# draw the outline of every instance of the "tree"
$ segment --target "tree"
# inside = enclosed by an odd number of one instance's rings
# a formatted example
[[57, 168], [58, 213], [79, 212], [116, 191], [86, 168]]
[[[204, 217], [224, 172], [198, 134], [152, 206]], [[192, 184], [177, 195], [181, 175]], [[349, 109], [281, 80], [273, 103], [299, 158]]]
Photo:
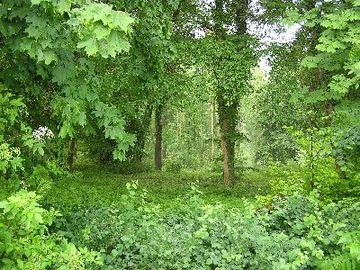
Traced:
[[[48, 123], [58, 131], [60, 137], [74, 137], [79, 130], [85, 135], [89, 135], [93, 133], [95, 127], [104, 127], [105, 135], [118, 143], [114, 153], [115, 158], [122, 159], [126, 150], [133, 140], [132, 136], [125, 132], [124, 123], [116, 108], [106, 103], [98, 90], [102, 88], [101, 77], [97, 72], [92, 60], [98, 57], [114, 57], [120, 53], [128, 51], [130, 47], [128, 40], [131, 30], [130, 26], [133, 21], [129, 14], [118, 10], [114, 10], [112, 6], [98, 2], [77, 0], [71, 1], [64, 0], [54, 1], [39, 0], [25, 1], [15, 1], [5, 0], [0, 3], [0, 37], [1, 51], [0, 62], [3, 67], [0, 73], [0, 83], [16, 98], [21, 98], [27, 108], [28, 118], [17, 119], [24, 124], [28, 123], [34, 125], [40, 123], [47, 125]], [[6, 137], [0, 138], [1, 144], [7, 144], [13, 134], [8, 133]], [[52, 123], [48, 119], [52, 114], [57, 116]], [[27, 125], [27, 136], [31, 136], [31, 131]], [[36, 97], [41, 97], [40, 102], [34, 101]], [[44, 112], [47, 117], [43, 117]]]
[[[360, 4], [356, 1], [348, 1], [344, 2], [324, 3], [315, 7], [306, 14], [305, 22], [310, 28], [321, 28], [316, 47], [316, 54], [308, 57], [303, 61], [303, 65], [312, 70], [323, 70], [329, 77], [324, 87], [316, 89], [313, 95], [309, 97], [313, 103], [325, 100], [327, 105], [326, 110], [329, 122], [334, 129], [334, 144], [333, 146], [338, 168], [350, 176], [357, 166], [359, 161], [353, 157], [357, 156], [360, 143], [358, 138], [359, 132], [359, 126], [358, 117], [355, 116], [358, 111], [359, 96], [357, 91], [359, 86], [360, 72], [358, 57], [359, 53], [358, 33], [360, 28], [358, 24], [360, 20], [358, 13], [358, 8]], [[310, 17], [311, 13], [319, 14], [321, 12], [321, 19]], [[345, 150], [347, 149], [353, 149], [353, 151]]]
[[[247, 32], [247, 21], [249, 13], [249, 1], [230, 1], [228, 11], [225, 2], [227, 1], [217, 0], [213, 10], [215, 45], [217, 52], [214, 53], [215, 58], [212, 66], [216, 88], [216, 98], [219, 116], [219, 123], [221, 135], [221, 145], [223, 156], [223, 171], [224, 183], [227, 187], [232, 184], [234, 176], [234, 170], [235, 144], [238, 137], [238, 133], [236, 129], [238, 118], [239, 99], [248, 90], [248, 83], [251, 73], [251, 68], [254, 64], [254, 54], [251, 45], [251, 40]], [[235, 28], [229, 34], [226, 26]], [[229, 21], [232, 15], [234, 19]]]
[[[358, 130], [358, 122], [354, 116], [357, 110], [358, 99], [357, 88], [359, 77], [357, 54], [358, 50], [357, 33], [359, 29], [358, 24], [358, 3], [354, 1], [320, 1], [305, 0], [301, 1], [264, 1], [268, 14], [274, 15], [277, 19], [281, 18], [293, 24], [297, 23], [301, 27], [297, 34], [297, 38], [293, 44], [293, 48], [299, 48], [303, 52], [297, 57], [301, 62], [298, 67], [300, 82], [304, 87], [304, 91], [299, 91], [296, 95], [297, 101], [309, 107], [307, 124], [303, 127], [310, 137], [314, 137], [314, 128], [318, 130], [331, 130], [332, 146], [332, 156], [338, 172], [342, 177], [351, 176], [358, 161], [354, 157], [359, 149]], [[348, 148], [354, 151], [344, 150]]]

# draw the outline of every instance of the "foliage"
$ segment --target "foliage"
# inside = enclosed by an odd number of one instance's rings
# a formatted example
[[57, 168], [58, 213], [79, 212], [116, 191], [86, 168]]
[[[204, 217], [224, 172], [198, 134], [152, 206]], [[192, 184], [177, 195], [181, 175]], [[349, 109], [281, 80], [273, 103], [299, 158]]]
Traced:
[[[180, 173], [168, 172], [147, 172], [137, 173], [129, 172], [125, 174], [123, 170], [117, 165], [110, 167], [106, 167], [106, 174], [103, 167], [87, 166], [80, 171], [70, 175], [52, 180], [50, 187], [43, 195], [43, 203], [46, 205], [52, 205], [58, 209], [62, 204], [69, 207], [83, 205], [90, 207], [99, 206], [108, 207], [112, 205], [118, 206], [121, 196], [126, 193], [125, 184], [132, 181], [137, 181], [139, 188], [147, 190], [147, 201], [160, 204], [161, 209], [166, 209], [181, 203], [181, 197], [186, 194], [191, 183], [196, 182], [204, 193], [204, 200], [208, 203], [215, 203], [218, 201], [222, 201], [225, 207], [232, 207], [243, 208], [243, 203], [239, 198], [244, 197], [251, 200], [258, 194], [265, 195], [269, 192], [268, 177], [260, 172], [246, 172], [243, 180], [236, 183], [231, 189], [226, 188], [222, 185], [220, 173], [198, 172], [191, 172], [184, 170]], [[0, 182], [3, 193], [0, 196], [4, 197], [11, 192], [7, 182]], [[60, 212], [65, 214], [66, 210]]]
[[[1, 81], [10, 89], [15, 98], [22, 97], [25, 105], [27, 105], [30, 121], [38, 123], [42, 126], [50, 125], [61, 129], [57, 132], [62, 139], [67, 136], [75, 137], [77, 127], [83, 127], [85, 136], [91, 134], [94, 126], [103, 128], [106, 137], [117, 142], [118, 146], [114, 152], [115, 158], [122, 159], [126, 150], [133, 141], [133, 137], [124, 131], [124, 122], [116, 107], [103, 102], [98, 90], [101, 85], [101, 79], [97, 74], [90, 56], [114, 57], [120, 53], [128, 51], [130, 46], [128, 41], [131, 30], [130, 25], [134, 20], [128, 14], [122, 11], [114, 10], [112, 6], [94, 1], [35, 1], [3, 1], [0, 6], [1, 14], [0, 32], [3, 48], [0, 61], [6, 67], [0, 74]], [[39, 119], [45, 111], [49, 119]], [[57, 115], [57, 121], [50, 121], [51, 115]], [[14, 72], [19, 76], [8, 76]]]
[[[358, 172], [353, 165], [357, 163], [355, 156], [359, 145], [357, 138], [357, 118], [354, 114], [359, 97], [357, 92], [359, 75], [358, 64], [358, 34], [359, 30], [358, 5], [357, 1], [333, 2], [324, 2], [306, 5], [306, 1], [300, 1], [297, 3], [289, 4], [286, 13], [287, 20], [293, 23], [301, 23], [303, 29], [302, 33], [308, 33], [307, 38], [302, 38], [308, 40], [307, 52], [301, 60], [301, 64], [306, 74], [312, 74], [311, 78], [305, 78], [308, 91], [299, 92], [298, 97], [302, 96], [301, 100], [305, 103], [315, 105], [324, 104], [327, 121], [323, 122], [320, 120], [321, 125], [331, 125], [334, 129], [334, 138], [333, 147], [337, 165], [341, 170], [345, 179], [351, 177]], [[316, 108], [321, 110], [320, 106]]]
[[296, 68], [298, 59], [294, 57], [295, 52], [286, 46], [280, 47], [275, 45], [270, 53], [274, 55], [271, 62], [272, 69], [268, 76], [259, 70], [254, 70], [252, 78], [252, 91], [242, 101], [242, 108], [244, 127], [244, 132], [253, 148], [254, 154], [253, 163], [258, 164], [266, 164], [272, 161], [286, 162], [295, 159], [298, 147], [293, 137], [288, 128], [299, 129], [303, 127], [307, 117], [307, 107], [298, 102], [294, 101], [294, 96], [302, 91], [302, 87], [298, 72]]
[[[270, 217], [269, 223], [272, 229], [281, 231], [291, 235], [296, 235], [302, 238], [300, 245], [305, 248], [309, 248], [322, 257], [321, 260], [315, 263], [320, 269], [341, 269], [342, 265], [351, 265], [347, 269], [356, 269], [359, 261], [355, 252], [349, 253], [348, 245], [350, 241], [355, 250], [358, 245], [354, 238], [349, 238], [352, 240], [345, 240], [347, 235], [358, 235], [357, 219], [359, 218], [357, 215], [349, 214], [349, 212], [355, 213], [360, 205], [347, 200], [338, 202], [338, 204], [331, 203], [326, 205], [322, 205], [318, 198], [318, 194], [314, 193], [306, 198], [299, 195], [290, 196], [288, 200], [279, 200], [272, 204], [271, 209], [272, 213]], [[339, 256], [343, 259], [342, 263], [336, 262], [336, 259], [332, 261], [332, 257], [336, 257]]]
[[0, 84], [0, 139], [0, 163], [1, 175], [2, 177], [6, 176], [11, 177], [15, 176], [24, 170], [26, 165], [32, 157], [37, 155], [41, 156], [44, 155], [44, 143], [33, 138], [31, 128], [26, 124], [25, 119], [27, 112], [26, 107], [21, 98], [17, 98], [7, 90]]
[[355, 175], [359, 173], [358, 168], [359, 161], [357, 153], [359, 152], [359, 128], [358, 117], [356, 117], [358, 110], [358, 101], [344, 100], [335, 110], [335, 116], [334, 121], [335, 125], [334, 136], [334, 147], [333, 151], [337, 158], [339, 166], [347, 178], [351, 178]]
[[2, 269], [47, 269], [51, 268], [62, 269], [91, 269], [91, 266], [102, 263], [97, 253], [91, 252], [85, 248], [77, 249], [74, 244], [67, 241], [56, 233], [50, 234], [48, 228], [59, 213], [53, 209], [47, 210], [41, 208], [37, 201], [41, 198], [33, 192], [29, 192], [22, 190], [0, 203], [0, 260], [0, 265]]
[[270, 179], [273, 194], [291, 195], [295, 192], [300, 192], [307, 193], [314, 189], [318, 191], [323, 200], [336, 200], [347, 197], [355, 197], [359, 196], [358, 187], [358, 179], [356, 174], [349, 178], [344, 179], [341, 168], [339, 168], [337, 157], [333, 157], [333, 147], [334, 139], [332, 134], [334, 134], [333, 130], [324, 128], [320, 129], [313, 128], [302, 131], [293, 131], [289, 130], [297, 144], [298, 152], [297, 150], [296, 161], [291, 161], [286, 164], [274, 163], [270, 163], [264, 172]]
[[[323, 269], [360, 269], [360, 206], [358, 200], [360, 194], [359, 63], [359, 0], [338, 1], [276, 0], [247, 1], [223, 0], [208, 1], [172, 0], [161, 1], [95, 0], [3, 0], [0, 4], [0, 194], [5, 200], [0, 203], [0, 268], [9, 269]], [[296, 25], [298, 29], [293, 41], [286, 44], [269, 44], [254, 32], [261, 28], [278, 31], [285, 21]], [[256, 68], [261, 50], [268, 58], [272, 70], [268, 73]], [[166, 172], [152, 171], [153, 155], [156, 170], [163, 168]]]
[[[155, 268], [160, 269], [202, 268], [239, 269], [302, 269], [313, 268], [327, 261], [331, 261], [340, 254], [345, 258], [359, 260], [353, 255], [356, 250], [359, 219], [359, 204], [348, 201], [323, 205], [316, 194], [309, 196], [294, 195], [287, 198], [274, 198], [270, 209], [260, 207], [257, 211], [250, 203], [245, 209], [226, 209], [222, 206], [204, 204], [201, 194], [194, 186], [187, 196], [183, 197], [183, 202], [169, 211], [161, 212], [157, 206], [147, 202], [146, 193], [139, 192], [136, 183], [127, 184], [128, 194], [121, 197], [119, 207], [114, 208], [82, 207], [67, 209], [64, 219], [55, 225], [62, 229], [64, 234], [77, 243], [102, 251], [105, 258], [104, 269], [125, 269], [132, 267], [139, 269]], [[354, 246], [350, 253], [349, 245]], [[345, 235], [352, 236], [345, 240]]]
[[[316, 48], [318, 52], [316, 55], [307, 57], [302, 64], [310, 68], [319, 68], [330, 72], [331, 76], [327, 90], [322, 92], [322, 99], [342, 100], [352, 88], [356, 85], [359, 74], [358, 65], [356, 56], [358, 51], [358, 43], [357, 38], [358, 26], [357, 22], [359, 19], [357, 14], [358, 4], [356, 1], [348, 1], [340, 4], [336, 3], [323, 4], [315, 7], [307, 12], [303, 19], [309, 28], [321, 27], [321, 33]], [[323, 12], [322, 19], [318, 18], [317, 15], [319, 12]], [[316, 93], [312, 93], [314, 97], [321, 97]]]

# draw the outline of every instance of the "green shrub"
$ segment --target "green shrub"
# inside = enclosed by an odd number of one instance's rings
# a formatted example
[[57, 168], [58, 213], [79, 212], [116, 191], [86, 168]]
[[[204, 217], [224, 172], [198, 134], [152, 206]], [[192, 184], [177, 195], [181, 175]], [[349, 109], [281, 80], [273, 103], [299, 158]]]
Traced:
[[[205, 204], [199, 191], [194, 186], [189, 194], [182, 198], [182, 203], [164, 212], [155, 205], [147, 202], [145, 194], [137, 191], [137, 184], [127, 184], [128, 194], [121, 197], [119, 204], [109, 208], [80, 206], [65, 210], [64, 218], [58, 220], [56, 227], [78, 245], [101, 251], [105, 259], [103, 269], [258, 269], [316, 269], [335, 260], [340, 256], [345, 256], [356, 262], [357, 258], [352, 258], [354, 242], [356, 244], [360, 221], [360, 204], [349, 200], [324, 205], [316, 193], [309, 196], [297, 194], [287, 197], [274, 197], [270, 208], [256, 208], [247, 202], [245, 209], [229, 209], [219, 205], [209, 205]], [[350, 238], [343, 237], [350, 234]]]
[[176, 156], [176, 157], [173, 156], [166, 159], [164, 165], [164, 170], [170, 172], [180, 172], [183, 166], [183, 163], [180, 157]]
[[262, 172], [269, 180], [271, 188], [271, 195], [277, 195], [288, 196], [297, 192], [307, 194], [312, 190], [316, 190], [324, 201], [340, 200], [347, 197], [356, 197], [360, 196], [360, 174], [353, 175], [352, 178], [342, 179], [336, 168], [336, 163], [333, 158], [327, 157], [329, 158], [319, 158], [314, 163], [311, 169], [308, 163], [301, 163], [293, 162], [285, 164], [274, 163], [270, 165]]
[[84, 248], [77, 249], [74, 244], [67, 242], [64, 238], [57, 234], [50, 234], [47, 227], [51, 225], [55, 217], [59, 216], [58, 212], [52, 209], [48, 210], [42, 209], [38, 203], [39, 197], [33, 192], [29, 192], [22, 190], [10, 197], [5, 201], [0, 202], [0, 268], [5, 270], [20, 269], [34, 270], [49, 269], [61, 269], [65, 270], [80, 269], [90, 269], [93, 265], [102, 263], [97, 254]]

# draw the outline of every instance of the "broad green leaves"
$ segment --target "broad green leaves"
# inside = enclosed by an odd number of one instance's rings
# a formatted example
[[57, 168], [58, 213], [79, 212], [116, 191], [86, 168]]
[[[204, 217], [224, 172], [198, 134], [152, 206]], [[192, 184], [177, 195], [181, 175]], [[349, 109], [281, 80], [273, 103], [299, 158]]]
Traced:
[[80, 40], [77, 45], [78, 48], [82, 48], [86, 51], [87, 55], [92, 56], [98, 54], [105, 58], [109, 56], [115, 57], [119, 53], [123, 51], [127, 51], [130, 49], [130, 45], [125, 36], [131, 32], [130, 26], [134, 21], [127, 13], [119, 11], [115, 11], [108, 5], [100, 3], [92, 3], [81, 8], [74, 9], [74, 19], [70, 22], [73, 27], [78, 29], [78, 33]]
[[[60, 223], [65, 231], [70, 233], [79, 245], [102, 251], [105, 258], [105, 268], [114, 269], [122, 269], [129, 264], [138, 269], [241, 269], [257, 270], [302, 269], [334, 269], [329, 267], [322, 267], [324, 262], [330, 262], [335, 257], [340, 256], [344, 259], [355, 258], [358, 262], [359, 250], [359, 204], [353, 200], [326, 204], [319, 200], [318, 194], [304, 195], [277, 196], [256, 204], [245, 203], [243, 208], [227, 208], [221, 205], [206, 204], [196, 187], [167, 211], [163, 211], [154, 203], [149, 202], [146, 192], [139, 192], [139, 186], [133, 182], [125, 184], [128, 192], [117, 198], [116, 204], [110, 207], [97, 207], [93, 204], [113, 195], [103, 191], [93, 192], [82, 192], [74, 186], [69, 188], [71, 197], [64, 203], [64, 197], [62, 192], [52, 195], [54, 204], [64, 204], [64, 216]], [[84, 203], [79, 207], [72, 207], [74, 196], [77, 202]], [[93, 207], [88, 207], [89, 200]]]
[[93, 113], [99, 120], [99, 125], [104, 128], [105, 138], [113, 140], [117, 142], [117, 145], [113, 153], [114, 159], [125, 160], [125, 154], [129, 147], [133, 145], [135, 140], [135, 136], [131, 134], [125, 133], [125, 122], [119, 113], [119, 111], [113, 106], [109, 106], [104, 103], [100, 102], [96, 104], [95, 109]]
[[[346, 96], [351, 89], [358, 87], [357, 82], [360, 77], [360, 66], [358, 62], [360, 33], [360, 13], [357, 7], [358, 3], [355, 1], [351, 1], [344, 3], [332, 3], [326, 10], [322, 11], [324, 13], [322, 19], [307, 17], [307, 23], [312, 27], [321, 27], [322, 30], [316, 48], [320, 52], [316, 55], [307, 57], [303, 62], [304, 66], [311, 68], [319, 68], [329, 72], [331, 75], [329, 82], [327, 91], [331, 93], [327, 99], [332, 99], [339, 100]], [[318, 9], [320, 13], [321, 6]]]
[[[29, 36], [19, 45], [23, 50], [28, 52], [30, 56], [40, 61], [44, 61], [46, 65], [57, 61], [57, 47], [62, 49], [66, 46], [72, 50], [75, 44], [78, 49], [84, 49], [88, 56], [100, 55], [103, 57], [114, 57], [119, 53], [128, 51], [130, 47], [128, 37], [131, 31], [130, 25], [135, 21], [126, 12], [112, 10], [112, 6], [104, 4], [91, 2], [84, 5], [80, 8], [71, 8], [73, 3], [78, 1], [62, 0], [56, 2], [35, 0], [31, 2], [34, 6], [29, 7], [29, 12], [26, 17], [26, 21], [28, 25], [25, 31]], [[50, 8], [54, 9], [60, 15], [52, 15], [46, 10]], [[62, 16], [66, 11], [70, 19], [66, 19]], [[78, 41], [72, 39], [77, 35]], [[43, 9], [43, 13], [39, 12]]]
[[[131, 26], [134, 20], [128, 13], [116, 10], [113, 6], [95, 1], [71, 0], [41, 0], [21, 1], [3, 0], [0, 5], [0, 35], [4, 50], [4, 55], [0, 57], [0, 65], [4, 60], [5, 68], [11, 69], [12, 59], [14, 55], [20, 70], [26, 75], [24, 81], [17, 81], [17, 76], [14, 79], [16, 87], [30, 89], [26, 92], [25, 101], [31, 100], [36, 89], [38, 95], [47, 97], [47, 110], [51, 110], [52, 115], [57, 116], [58, 125], [60, 129], [60, 137], [73, 136], [81, 130], [87, 135], [94, 133], [94, 127], [101, 122], [96, 120], [97, 114], [93, 113], [97, 104], [107, 97], [100, 94], [102, 88], [100, 71], [98, 75], [92, 62], [99, 56], [104, 58], [113, 57], [129, 51], [130, 47], [129, 39], [132, 31]], [[117, 115], [119, 122], [109, 124], [108, 128], [113, 130], [107, 136], [119, 142], [119, 149], [117, 157], [124, 157], [124, 153], [131, 140], [124, 132], [122, 115]], [[7, 120], [12, 121], [15, 116], [7, 115]], [[33, 147], [29, 139], [28, 147]], [[100, 117], [105, 118], [110, 116], [103, 115]], [[91, 56], [90, 61], [85, 56]], [[30, 111], [31, 118], [34, 110]], [[41, 153], [40, 147], [36, 152]], [[50, 119], [43, 119], [43, 121], [50, 121]]]
[[53, 220], [60, 214], [52, 208], [48, 210], [41, 208], [38, 202], [41, 198], [37, 194], [25, 190], [21, 190], [4, 201], [0, 202], [0, 267], [5, 270], [16, 269], [32, 269], [43, 270], [51, 268], [55, 269], [72, 270], [85, 270], [93, 264], [101, 264], [101, 260], [96, 252], [90, 252], [85, 248], [77, 249], [74, 244], [70, 243], [58, 234], [52, 234], [48, 232], [48, 226], [52, 224]]

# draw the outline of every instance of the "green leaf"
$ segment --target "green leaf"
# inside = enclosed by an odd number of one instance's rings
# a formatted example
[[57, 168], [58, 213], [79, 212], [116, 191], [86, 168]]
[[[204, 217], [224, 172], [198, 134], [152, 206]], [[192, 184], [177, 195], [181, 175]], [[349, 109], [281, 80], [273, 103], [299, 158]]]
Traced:
[[69, 12], [71, 9], [72, 0], [58, 0], [57, 7], [58, 12], [62, 15], [63, 14], [66, 12]]
[[84, 48], [84, 49], [87, 54], [87, 55], [92, 56], [96, 54], [99, 50], [97, 42], [95, 38], [93, 37], [84, 41], [80, 41], [77, 46], [77, 47], [81, 49]]
[[48, 50], [43, 52], [43, 58], [46, 65], [48, 65], [52, 63], [53, 62], [57, 62], [58, 58], [55, 52], [51, 50]]
[[85, 112], [80, 112], [79, 117], [79, 121], [78, 119], [79, 124], [83, 127], [85, 126], [87, 121], [86, 120], [87, 118]]
[[32, 0], [30, 1], [32, 5], [38, 5], [42, 3], [43, 2], [48, 2], [48, 0]]
[[101, 23], [95, 23], [93, 30], [93, 31], [95, 35], [96, 39], [103, 39], [109, 36], [111, 32], [111, 29], [107, 27], [106, 27]]
[[113, 22], [125, 32], [129, 32], [130, 28], [130, 23], [131, 25], [134, 21], [134, 19], [127, 13], [119, 11], [117, 11], [114, 16], [114, 20]]
[[302, 66], [309, 68], [316, 68], [318, 64], [318, 60], [317, 57], [309, 56], [305, 58], [304, 58], [301, 63]]
[[126, 40], [123, 38], [121, 34], [115, 31], [112, 31], [109, 38], [109, 45], [112, 51], [113, 50], [115, 52], [122, 52], [120, 51], [128, 52], [130, 49], [130, 43]]

